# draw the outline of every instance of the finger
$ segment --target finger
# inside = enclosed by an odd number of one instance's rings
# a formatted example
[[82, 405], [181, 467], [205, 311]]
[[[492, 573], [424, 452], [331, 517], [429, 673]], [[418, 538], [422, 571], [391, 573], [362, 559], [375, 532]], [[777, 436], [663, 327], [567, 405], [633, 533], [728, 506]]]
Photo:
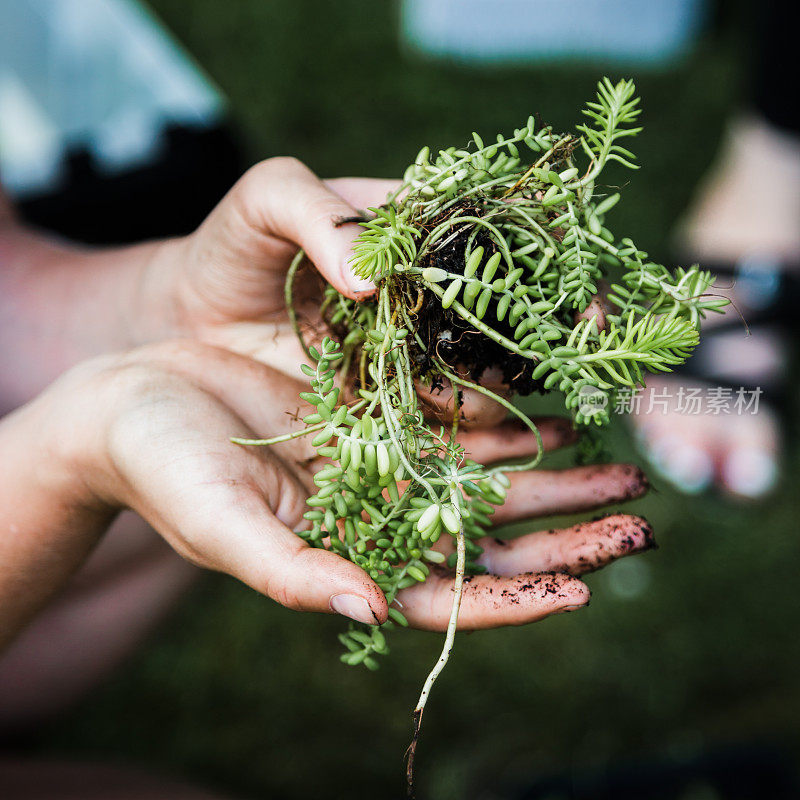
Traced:
[[353, 240], [362, 229], [354, 222], [337, 225], [341, 220], [359, 216], [359, 212], [315, 175], [310, 169], [294, 158], [282, 157], [267, 160], [250, 169], [235, 187], [233, 195], [241, 213], [253, 228], [271, 236], [287, 240], [304, 249], [308, 257], [324, 277], [343, 294], [351, 298], [362, 298], [375, 291], [374, 284], [355, 275], [350, 266]]
[[[475, 429], [458, 433], [458, 441], [464, 446], [467, 456], [482, 464], [490, 464], [496, 461], [519, 457], [536, 455], [538, 448], [536, 437], [527, 426], [516, 420], [508, 420], [488, 429]], [[548, 417], [533, 420], [541, 435], [545, 452], [555, 450], [573, 443], [578, 436], [568, 419], [556, 417]]]
[[574, 320], [576, 324], [583, 319], [590, 320], [594, 318], [597, 331], [603, 331], [606, 327], [606, 315], [612, 311], [607, 298], [610, 288], [607, 282], [601, 281], [598, 287], [598, 292], [592, 297], [584, 311], [575, 313]]
[[[588, 604], [590, 597], [589, 588], [578, 579], [565, 574], [549, 573], [526, 573], [507, 578], [492, 575], [468, 576], [465, 580], [458, 620], [458, 630], [474, 630], [532, 623], [554, 614], [574, 610]], [[450, 617], [453, 599], [453, 577], [432, 573], [426, 582], [402, 591], [397, 606], [415, 628], [436, 631], [446, 630]]]
[[[148, 503], [140, 511], [168, 540], [180, 555], [199, 566], [227, 573], [290, 609], [342, 614], [365, 624], [377, 624], [386, 620], [388, 609], [384, 594], [365, 572], [354, 564], [329, 551], [312, 548], [291, 530], [303, 522], [307, 489], [285, 464], [268, 451], [261, 449], [205, 454], [205, 458], [183, 459], [179, 475], [169, 463], [154, 475], [141, 476], [137, 484], [145, 490]], [[247, 428], [241, 424], [234, 434], [247, 434]], [[224, 478], [210, 479], [215, 474]]]
[[[262, 470], [253, 470], [259, 492], [247, 492], [232, 511], [231, 525], [225, 527], [225, 547], [227, 552], [236, 546], [239, 563], [236, 576], [255, 589], [293, 610], [338, 613], [365, 624], [380, 624], [387, 619], [388, 607], [383, 593], [367, 574], [354, 564], [327, 550], [312, 548], [295, 534], [289, 525], [296, 526], [301, 522], [307, 492], [304, 486], [284, 470], [273, 468], [274, 460], [261, 451]], [[261, 526], [253, 524], [257, 514]]]
[[[507, 409], [489, 397], [471, 389], [459, 390], [459, 421], [465, 428], [480, 427], [491, 427], [500, 423], [508, 414]], [[417, 380], [415, 386], [427, 417], [432, 417], [445, 424], [451, 424], [454, 414], [452, 385], [445, 385], [434, 390]], [[507, 394], [509, 390], [497, 388], [496, 393]]]
[[505, 503], [497, 507], [494, 517], [495, 522], [500, 523], [539, 516], [573, 513], [596, 509], [609, 504], [624, 502], [642, 496], [649, 488], [649, 484], [642, 470], [631, 464], [608, 464], [574, 468], [566, 470], [534, 470], [507, 474], [511, 483]]
[[[507, 409], [490, 396], [469, 388], [459, 389], [459, 418], [464, 428], [492, 427], [500, 423], [508, 414]], [[417, 381], [417, 389], [424, 406], [438, 419], [448, 424], [453, 419], [454, 409], [452, 384], [448, 381], [444, 381], [442, 386], [435, 389]], [[511, 397], [511, 392], [500, 368], [491, 367], [483, 370], [480, 376], [480, 383], [482, 387], [505, 399]], [[469, 381], [474, 377], [464, 368], [458, 367], [454, 370]]]
[[[238, 506], [216, 522], [220, 530], [224, 531], [225, 571], [292, 610], [338, 613], [365, 624], [380, 624], [387, 619], [388, 608], [384, 595], [366, 573], [354, 564], [327, 550], [312, 548], [270, 512], [269, 505], [261, 496], [239, 497]], [[305, 492], [301, 488], [297, 494], [300, 507], [304, 508]], [[282, 492], [286, 491], [284, 476]]]
[[651, 525], [643, 518], [624, 514], [615, 514], [596, 520], [579, 524], [563, 529], [540, 531], [511, 540], [485, 538], [476, 542], [485, 549], [478, 561], [492, 573], [503, 576], [515, 575], [522, 571], [545, 571], [549, 570], [577, 575], [596, 570], [619, 558], [653, 549], [656, 545]]

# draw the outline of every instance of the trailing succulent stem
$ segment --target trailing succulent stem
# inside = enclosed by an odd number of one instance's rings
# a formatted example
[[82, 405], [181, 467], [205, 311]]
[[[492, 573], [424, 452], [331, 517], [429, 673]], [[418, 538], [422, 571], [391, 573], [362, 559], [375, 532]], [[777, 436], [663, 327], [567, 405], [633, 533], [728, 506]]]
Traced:
[[[327, 286], [321, 309], [331, 334], [316, 348], [302, 344], [315, 363], [302, 366], [311, 386], [301, 397], [314, 407], [301, 433], [243, 444], [268, 444], [307, 434], [327, 464], [314, 477], [318, 492], [308, 499], [307, 527], [297, 533], [314, 547], [328, 547], [366, 570], [390, 602], [390, 620], [382, 626], [351, 625], [341, 636], [344, 663], [377, 669], [379, 656], [387, 653], [386, 630], [406, 624], [399, 592], [427, 578], [433, 568], [455, 567], [453, 606], [443, 653], [426, 682], [414, 718], [418, 727], [430, 688], [449, 656], [457, 623], [463, 575], [480, 571], [478, 539], [484, 535], [495, 507], [505, 501], [508, 471], [534, 467], [542, 455], [541, 439], [529, 417], [480, 383], [486, 368], [499, 369], [512, 392], [559, 390], [576, 425], [607, 424], [616, 390], [643, 384], [644, 372], [667, 372], [687, 358], [697, 343], [700, 320], [727, 302], [708, 292], [712, 277], [695, 266], [673, 272], [654, 262], [628, 238], [618, 238], [605, 223], [621, 195], [607, 193], [598, 181], [611, 162], [635, 169], [635, 155], [620, 143], [636, 135], [639, 110], [633, 82], [602, 80], [575, 133], [556, 133], [549, 127], [536, 128], [533, 116], [510, 136], [485, 143], [477, 133], [466, 148], [451, 147], [434, 154], [425, 146], [406, 171], [401, 186], [366, 220], [354, 246], [353, 270], [378, 286], [374, 298], [356, 303]], [[469, 459], [455, 438], [463, 388], [486, 394], [523, 420], [539, 439], [538, 456], [528, 464], [485, 467]], [[429, 422], [416, 391], [421, 383], [435, 390], [451, 385], [455, 412], [450, 429]], [[293, 279], [303, 257], [299, 252], [286, 281], [286, 299], [292, 324], [300, 334], [292, 299]], [[443, 533], [455, 540], [449, 560], [437, 544]], [[342, 381], [358, 399], [344, 402]], [[586, 394], [599, 395], [604, 402], [583, 403]]]

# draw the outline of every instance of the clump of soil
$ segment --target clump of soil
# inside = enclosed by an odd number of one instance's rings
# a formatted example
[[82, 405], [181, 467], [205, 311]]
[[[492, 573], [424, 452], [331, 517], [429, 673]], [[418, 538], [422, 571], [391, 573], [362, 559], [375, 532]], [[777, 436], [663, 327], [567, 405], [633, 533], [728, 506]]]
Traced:
[[[410, 315], [425, 346], [424, 351], [413, 338], [409, 337], [411, 355], [422, 376], [432, 375], [434, 389], [440, 385], [430, 354], [435, 355], [450, 367], [461, 371], [466, 370], [472, 380], [479, 383], [484, 372], [491, 367], [501, 371], [503, 383], [509, 386], [512, 392], [523, 395], [544, 391], [543, 382], [532, 378], [535, 362], [509, 351], [469, 324], [451, 309], [443, 309], [439, 298], [431, 291], [420, 287], [416, 282], [409, 281], [403, 288], [403, 297]], [[465, 266], [465, 248], [473, 229], [466, 225], [464, 230], [451, 237], [443, 246], [426, 256], [420, 263], [421, 267], [439, 267], [453, 274], [463, 274]], [[488, 324], [499, 333], [514, 341], [513, 328], [506, 320], [499, 322], [496, 313], [497, 301], [492, 299], [484, 317]], [[497, 250], [493, 239], [488, 235], [479, 233], [473, 240], [473, 248], [483, 246], [486, 260]]]

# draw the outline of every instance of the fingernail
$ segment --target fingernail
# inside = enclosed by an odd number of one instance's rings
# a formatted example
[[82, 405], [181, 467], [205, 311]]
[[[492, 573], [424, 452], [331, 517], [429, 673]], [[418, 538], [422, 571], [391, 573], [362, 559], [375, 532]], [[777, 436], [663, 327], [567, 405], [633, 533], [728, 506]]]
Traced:
[[376, 288], [374, 283], [367, 279], [362, 278], [354, 273], [348, 266], [345, 266], [343, 272], [344, 281], [350, 290], [355, 294], [373, 293]]
[[367, 601], [363, 598], [359, 596], [350, 594], [338, 594], [330, 598], [330, 607], [333, 612], [340, 614], [361, 623], [373, 625], [377, 623], [376, 619]]
[[553, 614], [559, 614], [572, 612], [586, 607], [588, 604], [588, 602], [583, 604], [577, 604], [563, 607]]
[[650, 456], [657, 471], [679, 489], [688, 494], [697, 494], [705, 490], [711, 483], [714, 471], [712, 459], [706, 451], [693, 445], [683, 442], [668, 442], [663, 440], [653, 444], [650, 448]]
[[740, 448], [732, 452], [725, 461], [722, 470], [722, 477], [727, 487], [734, 493], [751, 498], [759, 497], [768, 492], [775, 484], [777, 477], [777, 468], [774, 457], [771, 453], [757, 448]]

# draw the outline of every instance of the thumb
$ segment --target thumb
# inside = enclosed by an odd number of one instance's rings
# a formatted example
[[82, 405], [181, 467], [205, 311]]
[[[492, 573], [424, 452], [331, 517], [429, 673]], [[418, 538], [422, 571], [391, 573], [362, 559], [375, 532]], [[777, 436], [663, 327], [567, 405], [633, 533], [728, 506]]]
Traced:
[[199, 565], [225, 572], [291, 610], [338, 613], [365, 624], [382, 624], [389, 614], [386, 598], [378, 586], [361, 568], [330, 551], [311, 547], [283, 522], [293, 523], [300, 518], [307, 493], [299, 482], [283, 470], [273, 468], [263, 456], [259, 459], [262, 470], [251, 461], [251, 482], [237, 485], [236, 502], [215, 503], [216, 515], [202, 514], [204, 532], [196, 536], [195, 543], [202, 543], [202, 558], [187, 556]]
[[261, 162], [250, 169], [233, 189], [233, 195], [243, 216], [253, 228], [265, 234], [286, 240], [300, 247], [327, 281], [343, 294], [353, 299], [360, 299], [374, 292], [374, 284], [355, 275], [350, 265], [353, 241], [360, 231], [357, 222], [341, 222], [360, 215], [358, 211], [298, 160], [290, 157], [278, 157]]

